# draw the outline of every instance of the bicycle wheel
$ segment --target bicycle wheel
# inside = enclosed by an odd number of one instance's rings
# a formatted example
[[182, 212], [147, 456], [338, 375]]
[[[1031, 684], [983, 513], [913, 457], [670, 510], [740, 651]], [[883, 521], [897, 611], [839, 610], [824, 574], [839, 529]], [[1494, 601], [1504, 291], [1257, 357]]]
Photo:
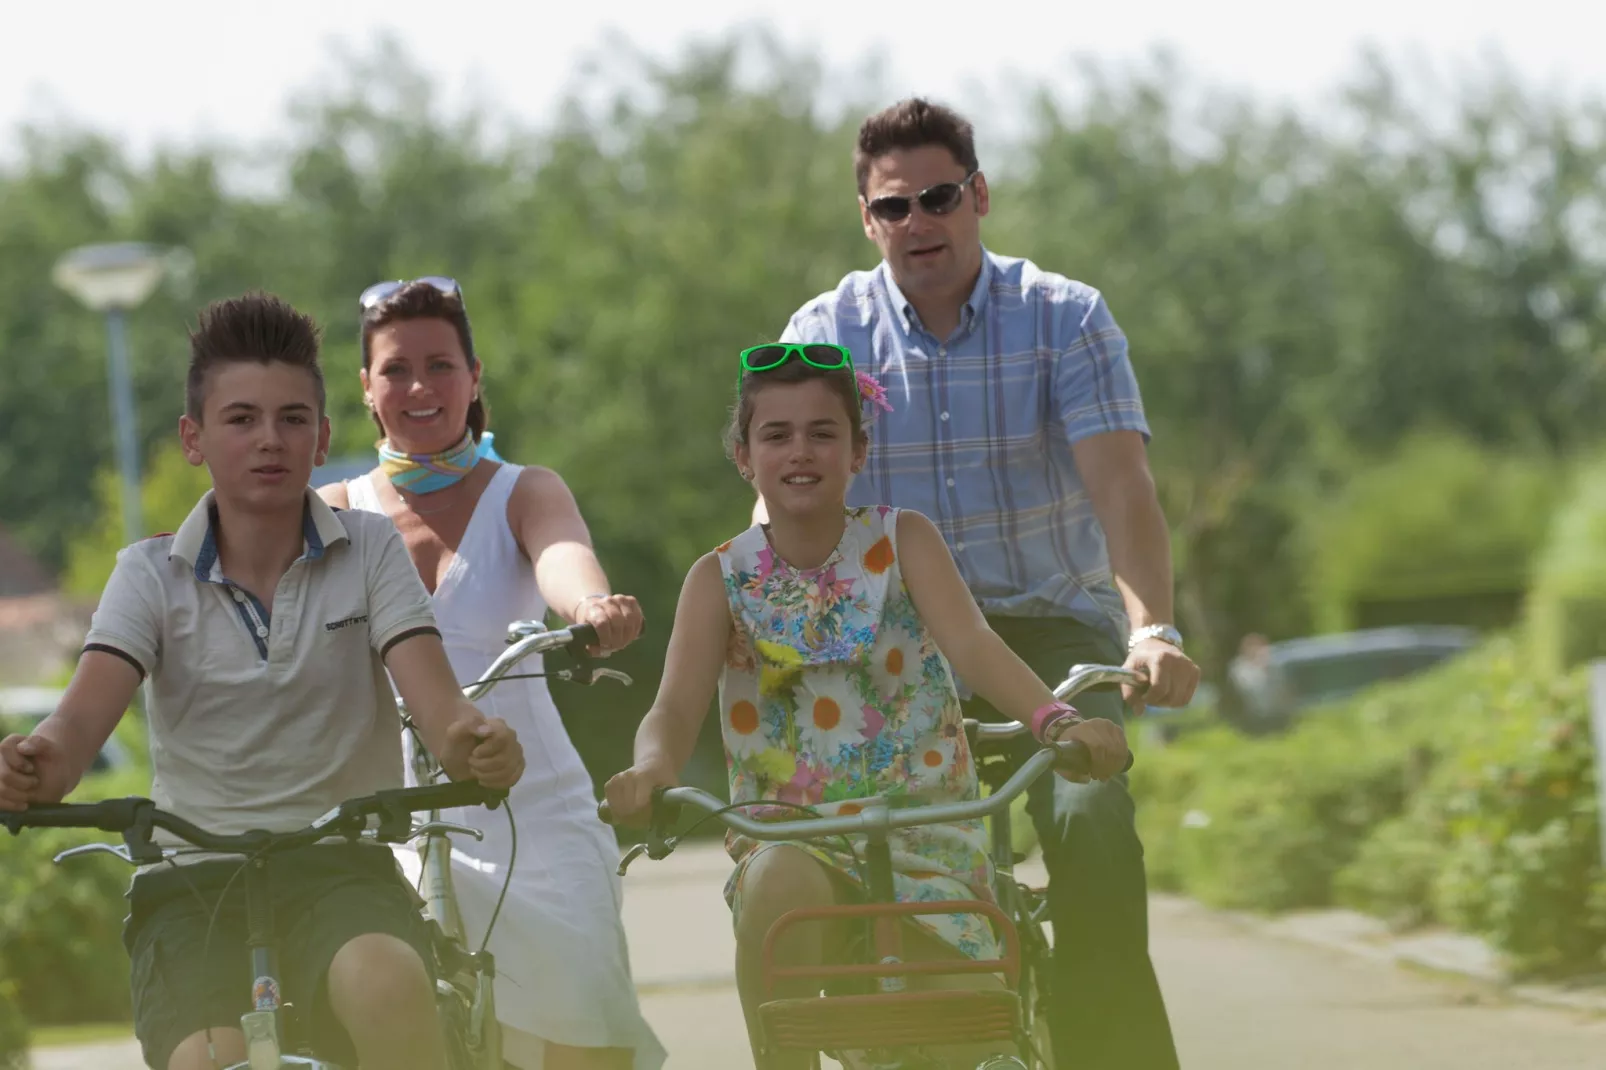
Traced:
[[1049, 1010], [1052, 1006], [1052, 948], [1038, 923], [1032, 916], [1036, 897], [1026, 894], [1022, 899], [1021, 917], [1017, 927], [1021, 937], [1022, 971], [1020, 981], [1020, 991], [1023, 1033], [1020, 1058], [1032, 1070], [1054, 1070], [1055, 1064], [1048, 1019]]
[[1048, 956], [1044, 955], [1034, 964], [1028, 986], [1030, 994], [1023, 992], [1023, 1015], [1028, 1028], [1027, 1039], [1029, 1050], [1020, 1053], [1030, 1070], [1055, 1070], [1055, 1065], [1048, 1019], [1048, 1008], [1052, 1005], [1048, 996], [1045, 970]]

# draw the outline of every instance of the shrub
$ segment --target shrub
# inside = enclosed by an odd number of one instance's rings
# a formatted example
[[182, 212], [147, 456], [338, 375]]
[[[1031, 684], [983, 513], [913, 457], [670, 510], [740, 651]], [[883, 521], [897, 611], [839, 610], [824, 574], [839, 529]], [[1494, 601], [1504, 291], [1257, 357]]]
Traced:
[[1308, 504], [1302, 538], [1308, 558], [1312, 612], [1322, 631], [1339, 631], [1367, 624], [1357, 616], [1364, 603], [1392, 604], [1391, 620], [1403, 612], [1415, 622], [1475, 624], [1500, 627], [1511, 626], [1535, 556], [1543, 545], [1556, 501], [1554, 465], [1490, 451], [1452, 435], [1418, 433], [1388, 459], [1361, 461], [1344, 486]]
[[1558, 975], [1599, 969], [1606, 944], [1606, 877], [1602, 874], [1585, 669], [1554, 677], [1532, 664], [1520, 639], [1506, 636], [1415, 679], [1380, 686], [1352, 701], [1312, 714], [1284, 738], [1258, 739], [1203, 732], [1145, 756], [1133, 776], [1150, 873], [1156, 887], [1179, 889], [1215, 906], [1272, 911], [1344, 903], [1404, 926], [1435, 922], [1487, 937], [1519, 974]]
[[1577, 482], [1573, 496], [1558, 513], [1550, 536], [1536, 563], [1533, 586], [1528, 599], [1527, 616], [1534, 652], [1550, 671], [1562, 671], [1592, 658], [1606, 656], [1606, 461], [1586, 470]]
[[[51, 860], [58, 851], [78, 844], [113, 839], [104, 834], [86, 830], [28, 830], [15, 837], [0, 833], [0, 986], [11, 986], [16, 1006], [32, 1026], [124, 1020], [130, 1015], [128, 962], [120, 939], [131, 872], [126, 864], [105, 856], [76, 859], [58, 867]], [[74, 802], [149, 792], [149, 775], [143, 768], [86, 781], [72, 797]], [[131, 741], [134, 730], [126, 727], [119, 732]]]

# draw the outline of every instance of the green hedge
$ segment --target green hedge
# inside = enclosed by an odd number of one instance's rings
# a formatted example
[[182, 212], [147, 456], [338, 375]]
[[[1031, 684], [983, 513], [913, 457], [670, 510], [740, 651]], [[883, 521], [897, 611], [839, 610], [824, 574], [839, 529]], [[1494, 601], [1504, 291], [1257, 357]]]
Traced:
[[[115, 837], [87, 830], [29, 830], [16, 837], [0, 834], [0, 985], [14, 984], [16, 1004], [32, 1026], [127, 1020], [130, 1014], [128, 960], [120, 939], [127, 906], [125, 894], [133, 872], [127, 864], [107, 856], [90, 856], [55, 865], [51, 858], [66, 847], [89, 842], [113, 842]], [[148, 792], [148, 775], [138, 771], [89, 781], [71, 798], [75, 801]]]
[[17, 1001], [17, 985], [8, 976], [4, 962], [0, 960], [0, 1070], [27, 1070], [28, 1030], [26, 1020]]
[[[1356, 458], [1353, 473], [1337, 488], [1321, 488], [1300, 511], [1311, 610], [1320, 630], [1340, 631], [1367, 625], [1361, 618], [1363, 605], [1394, 605], [1415, 623], [1428, 622], [1426, 612], [1441, 622], [1507, 627], [1515, 623], [1534, 557], [1542, 548], [1557, 499], [1555, 462], [1494, 451], [1453, 434], [1417, 432], [1386, 456]], [[1472, 613], [1495, 618], [1472, 621]]]
[[[114, 842], [116, 837], [88, 830], [28, 830], [15, 837], [0, 832], [0, 1038], [5, 1037], [7, 1002], [32, 1026], [129, 1020], [130, 1012], [128, 960], [120, 940], [132, 868], [108, 856], [90, 856], [55, 865], [51, 858], [65, 847], [91, 842]], [[90, 778], [73, 794], [71, 802], [150, 793], [143, 726], [137, 716], [129, 715], [118, 725], [117, 738], [132, 752], [137, 766], [125, 772]]]
[[1557, 515], [1548, 542], [1536, 561], [1534, 581], [1528, 602], [1528, 623], [1535, 653], [1553, 672], [1563, 670], [1594, 657], [1606, 657], [1606, 462], [1601, 462], [1583, 472], [1572, 496]]
[[1487, 937], [1524, 974], [1554, 974], [1598, 969], [1606, 939], [1606, 882], [1601, 873], [1584, 671], [1553, 679], [1533, 669], [1517, 640], [1499, 639], [1430, 674], [1377, 689], [1349, 703], [1313, 713], [1284, 738], [1250, 739], [1217, 729], [1144, 754], [1132, 777], [1152, 883], [1221, 907], [1269, 911], [1348, 904], [1408, 925], [1435, 921]]
[[1585, 673], [1578, 671], [1557, 679], [1516, 679], [1494, 697], [1484, 716], [1464, 722], [1464, 738], [1404, 812], [1379, 828], [1339, 879], [1339, 900], [1403, 922], [1436, 922], [1487, 936], [1525, 974], [1562, 974], [1597, 970], [1606, 939], [1606, 883], [1600, 867], [1593, 748], [1590, 735]]

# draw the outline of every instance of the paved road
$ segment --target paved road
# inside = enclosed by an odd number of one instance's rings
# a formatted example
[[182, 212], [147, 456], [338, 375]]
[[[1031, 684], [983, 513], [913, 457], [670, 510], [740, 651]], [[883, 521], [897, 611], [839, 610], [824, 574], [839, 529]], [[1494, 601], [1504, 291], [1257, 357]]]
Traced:
[[[1606, 1021], [1590, 1021], [1565, 1012], [1497, 1004], [1467, 986], [1433, 980], [1389, 966], [1264, 936], [1178, 899], [1157, 898], [1153, 905], [1154, 956], [1172, 1013], [1185, 1070], [1596, 1070], [1606, 1069]], [[668, 1070], [743, 1070], [750, 1065], [730, 977], [731, 935], [720, 889], [727, 867], [717, 849], [687, 848], [661, 863], [638, 861], [627, 879], [626, 920], [646, 1013], [671, 1052]], [[38, 1053], [35, 1070], [141, 1070], [137, 1050], [125, 1045]]]

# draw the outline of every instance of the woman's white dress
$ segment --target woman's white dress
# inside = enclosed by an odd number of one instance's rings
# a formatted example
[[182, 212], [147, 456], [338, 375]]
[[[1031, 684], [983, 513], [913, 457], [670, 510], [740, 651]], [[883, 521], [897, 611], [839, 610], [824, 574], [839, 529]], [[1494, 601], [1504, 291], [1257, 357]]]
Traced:
[[[510, 886], [489, 945], [497, 966], [497, 1015], [504, 1028], [506, 1060], [522, 1070], [540, 1070], [545, 1040], [568, 1046], [634, 1048], [636, 1070], [659, 1070], [666, 1054], [642, 1015], [632, 979], [621, 915], [622, 886], [616, 871], [620, 852], [614, 834], [598, 820], [590, 777], [565, 730], [543, 678], [502, 682], [476, 703], [487, 716], [503, 718], [518, 733], [527, 770], [508, 798], [519, 837]], [[454, 674], [465, 683], [478, 677], [504, 649], [507, 625], [513, 620], [542, 618], [547, 608], [536, 586], [532, 564], [521, 551], [506, 520], [509, 500], [522, 468], [504, 463], [485, 488], [454, 556], [433, 597], [433, 606]], [[453, 878], [469, 939], [478, 947], [502, 889], [511, 848], [507, 813], [476, 808], [443, 812], [442, 819], [484, 830], [484, 841], [455, 838]], [[369, 475], [346, 483], [352, 508], [384, 513]], [[399, 851], [403, 866], [416, 881], [420, 862], [412, 850]], [[542, 672], [539, 655], [525, 659], [515, 672]]]

